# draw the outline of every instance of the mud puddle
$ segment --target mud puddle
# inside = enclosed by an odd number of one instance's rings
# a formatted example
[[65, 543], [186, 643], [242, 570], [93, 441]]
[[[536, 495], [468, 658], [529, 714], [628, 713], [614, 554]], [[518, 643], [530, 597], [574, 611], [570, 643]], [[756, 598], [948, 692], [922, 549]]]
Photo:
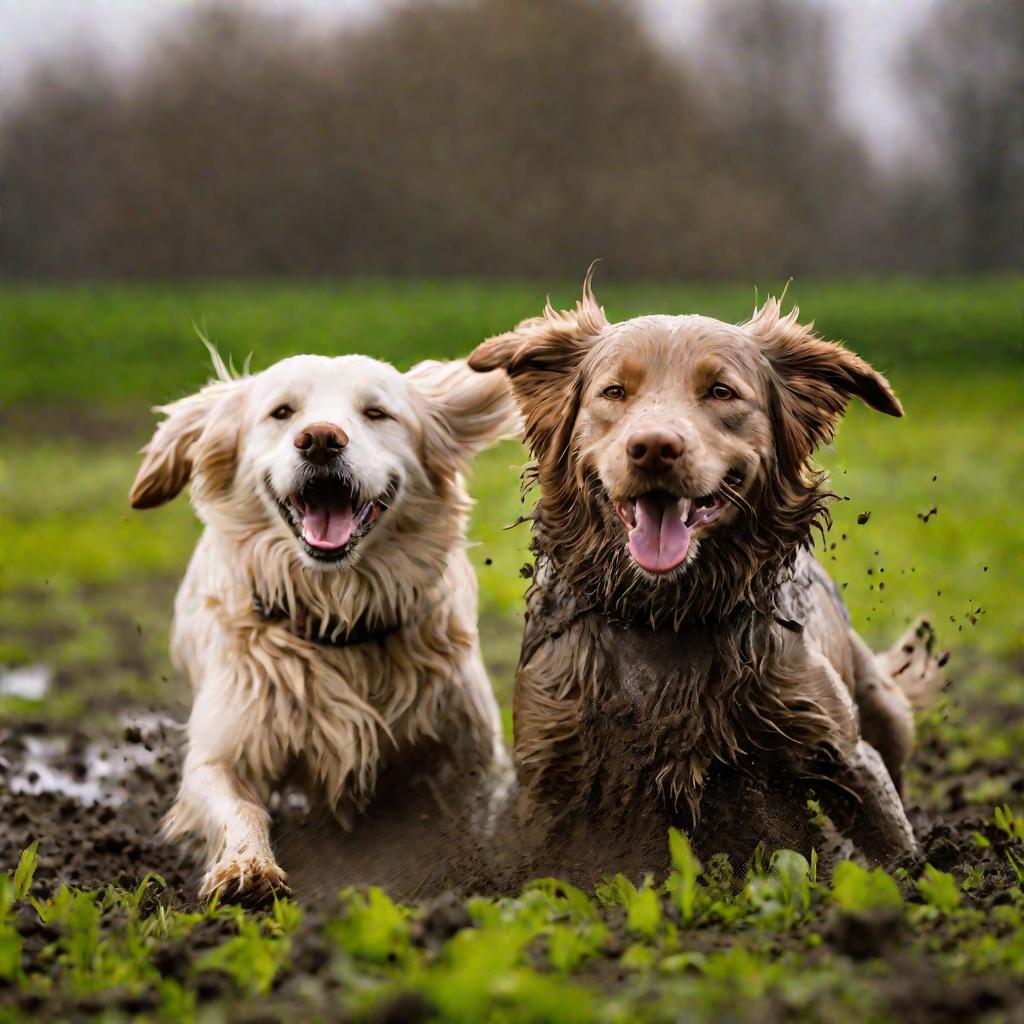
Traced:
[[[199, 878], [198, 850], [183, 844], [166, 844], [159, 839], [160, 822], [176, 796], [183, 739], [182, 724], [156, 712], [126, 715], [118, 733], [93, 733], [83, 725], [72, 730], [41, 720], [0, 726], [0, 866], [15, 865], [22, 849], [39, 839], [37, 879], [90, 887], [118, 881], [131, 886], [153, 871], [161, 876], [181, 904], [192, 905]], [[343, 833], [323, 811], [312, 809], [301, 793], [287, 792], [272, 801], [275, 845], [299, 899], [309, 904], [347, 885], [382, 885], [395, 898], [420, 900], [453, 889], [472, 888], [481, 876], [471, 850], [453, 850], [459, 839], [438, 826], [434, 793], [421, 791], [393, 810], [360, 821], [352, 833]], [[908, 810], [921, 844], [918, 867], [926, 861], [938, 868], [964, 875], [985, 860], [987, 870], [1000, 859], [977, 843], [979, 833], [999, 842], [988, 822], [993, 809], [964, 800], [963, 777], [946, 779], [933, 806], [911, 805]], [[1024, 764], [972, 764], [970, 774], [1000, 776], [1014, 795], [1024, 793]], [[916, 753], [915, 760], [933, 782], [947, 771], [950, 751], [934, 740]], [[1000, 878], [986, 870], [987, 884], [997, 890]]]

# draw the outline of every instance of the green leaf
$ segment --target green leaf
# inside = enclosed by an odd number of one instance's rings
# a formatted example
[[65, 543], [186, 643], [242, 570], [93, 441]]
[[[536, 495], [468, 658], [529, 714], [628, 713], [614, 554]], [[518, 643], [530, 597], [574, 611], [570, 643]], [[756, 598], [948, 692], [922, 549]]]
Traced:
[[952, 913], [960, 906], [962, 894], [956, 880], [951, 874], [939, 870], [927, 863], [923, 875], [918, 879], [917, 886], [923, 898], [927, 904], [944, 914]]
[[562, 925], [553, 927], [549, 936], [549, 961], [555, 970], [565, 973], [572, 972], [586, 960], [595, 955], [604, 939], [606, 932], [605, 926], [600, 923], [593, 923], [580, 929]]
[[853, 914], [883, 908], [897, 909], [903, 906], [903, 898], [896, 881], [880, 867], [869, 871], [852, 861], [841, 861], [833, 871], [832, 897], [844, 912]]
[[628, 910], [627, 917], [627, 927], [630, 932], [652, 938], [656, 935], [662, 919], [662, 909], [658, 894], [653, 888], [645, 887], [638, 892]]
[[620, 873], [600, 883], [595, 888], [595, 895], [600, 903], [606, 907], [620, 906], [628, 910], [637, 896], [637, 889], [630, 880]]
[[1017, 814], [1006, 804], [995, 808], [994, 815], [994, 824], [1012, 840], [1014, 839], [1020, 842], [1024, 842], [1024, 814]]
[[260, 921], [252, 917], [241, 914], [237, 918], [238, 934], [204, 954], [198, 961], [199, 970], [218, 970], [230, 975], [242, 987], [253, 993], [265, 994], [270, 991], [275, 978], [286, 962], [289, 949], [289, 941], [286, 937], [263, 934]]
[[623, 967], [644, 972], [654, 968], [656, 961], [656, 952], [651, 946], [639, 942], [631, 945], [624, 951], [620, 959], [620, 963]]
[[771, 857], [767, 874], [753, 870], [748, 879], [745, 892], [763, 925], [778, 921], [784, 928], [791, 928], [810, 907], [812, 886], [811, 875], [811, 866], [805, 857], [796, 851], [783, 849], [775, 852]]
[[21, 854], [14, 876], [14, 895], [17, 900], [21, 900], [26, 897], [31, 886], [37, 864], [37, 851], [39, 840], [37, 839], [30, 844]]
[[0, 979], [12, 979], [18, 976], [21, 970], [21, 938], [13, 922], [9, 921], [0, 921]]
[[597, 908], [587, 895], [581, 890], [564, 881], [550, 877], [534, 880], [526, 885], [524, 892], [541, 892], [565, 905], [561, 908], [567, 910], [574, 916], [584, 920], [595, 920], [599, 917]]
[[684, 924], [688, 924], [693, 920], [699, 889], [698, 880], [703, 870], [700, 862], [693, 853], [689, 838], [682, 832], [672, 827], [669, 832], [669, 843], [671, 859], [675, 871], [669, 882], [669, 889]]
[[353, 956], [379, 963], [408, 960], [413, 956], [409, 932], [409, 908], [397, 905], [378, 887], [371, 887], [364, 893], [348, 890], [341, 895], [348, 902], [343, 917], [329, 926], [328, 936], [343, 950]]
[[703, 969], [707, 959], [706, 955], [697, 951], [687, 951], [679, 953], [671, 954], [660, 961], [659, 968], [662, 972], [669, 974], [681, 974], [687, 971]]

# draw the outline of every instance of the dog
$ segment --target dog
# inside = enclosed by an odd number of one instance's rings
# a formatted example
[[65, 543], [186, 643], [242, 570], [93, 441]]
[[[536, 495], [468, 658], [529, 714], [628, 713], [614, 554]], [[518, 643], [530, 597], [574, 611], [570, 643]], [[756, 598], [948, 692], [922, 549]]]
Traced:
[[525, 439], [533, 457], [523, 481], [541, 492], [532, 517], [535, 564], [514, 698], [515, 751], [521, 821], [560, 845], [562, 861], [544, 867], [586, 881], [633, 863], [636, 875], [658, 867], [668, 825], [686, 826], [703, 852], [749, 857], [758, 844], [808, 846], [807, 780], [814, 782], [835, 840], [851, 842], [878, 862], [910, 853], [915, 841], [898, 792], [902, 767], [914, 744], [914, 720], [906, 689], [928, 690], [938, 672], [929, 625], [922, 622], [884, 656], [876, 657], [853, 629], [837, 588], [811, 553], [812, 532], [829, 522], [823, 475], [810, 464], [815, 448], [828, 441], [852, 396], [895, 418], [903, 411], [887, 380], [853, 352], [824, 340], [771, 298], [738, 327], [704, 316], [646, 316], [609, 324], [587, 278], [581, 300], [568, 312], [551, 308], [477, 347], [468, 364], [480, 372], [506, 371], [525, 422]]
[[461, 474], [476, 451], [516, 429], [517, 418], [504, 374], [478, 376], [460, 362], [423, 362], [406, 373], [366, 356], [294, 356], [252, 375], [235, 375], [212, 351], [217, 378], [197, 393], [156, 410], [165, 416], [147, 446], [129, 498], [134, 509], [152, 508], [170, 500], [191, 481], [191, 502], [205, 527], [175, 601], [171, 646], [173, 662], [194, 690], [180, 790], [163, 828], [171, 841], [193, 833], [205, 840], [207, 853], [200, 894], [258, 903], [287, 884], [271, 847], [267, 801], [273, 787], [296, 773], [347, 829], [372, 802], [378, 778], [388, 767], [439, 763], [457, 774], [466, 805], [507, 788], [511, 767], [502, 739], [499, 712], [481, 660], [476, 625], [477, 584], [465, 550], [468, 501]]

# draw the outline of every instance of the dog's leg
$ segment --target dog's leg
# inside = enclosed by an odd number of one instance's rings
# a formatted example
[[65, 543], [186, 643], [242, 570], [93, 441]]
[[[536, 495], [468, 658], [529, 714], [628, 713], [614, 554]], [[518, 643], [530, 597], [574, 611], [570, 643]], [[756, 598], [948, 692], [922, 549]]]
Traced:
[[500, 817], [506, 810], [515, 788], [515, 772], [503, 740], [500, 712], [488, 679], [479, 650], [473, 650], [461, 668], [462, 691], [466, 694], [467, 708], [474, 749], [474, 765], [483, 765], [483, 801], [476, 814], [482, 834], [486, 836], [492, 835]]
[[223, 763], [187, 763], [177, 803], [168, 818], [167, 831], [170, 836], [181, 831], [179, 823], [196, 822], [191, 828], [205, 834], [211, 863], [204, 875], [200, 891], [200, 896], [209, 897], [219, 891], [224, 898], [249, 902], [261, 902], [275, 890], [286, 889], [284, 872], [277, 865], [271, 848], [269, 834], [269, 814], [263, 806], [248, 793], [232, 767]]
[[169, 839], [196, 832], [206, 839], [208, 863], [199, 894], [207, 898], [219, 891], [224, 898], [254, 903], [264, 901], [276, 890], [286, 890], [285, 875], [275, 861], [269, 837], [269, 815], [253, 788], [241, 778], [236, 768], [241, 737], [259, 724], [249, 723], [245, 714], [226, 719], [219, 700], [208, 689], [197, 694], [189, 725], [189, 750], [184, 764], [182, 781], [177, 801], [165, 820], [164, 832]]
[[812, 697], [818, 705], [828, 711], [830, 719], [836, 723], [836, 745], [841, 754], [838, 781], [855, 796], [857, 803], [850, 826], [843, 830], [866, 857], [880, 864], [914, 852], [916, 842], [899, 794], [879, 752], [858, 733], [857, 715], [845, 684], [829, 661], [821, 654], [812, 654], [798, 691]]
[[879, 864], [886, 864], [914, 852], [918, 846], [897, 790], [879, 753], [867, 741], [861, 740], [844, 762], [842, 779], [855, 793], [860, 801], [847, 834], [855, 845], [869, 860]]
[[902, 789], [902, 768], [913, 749], [915, 734], [913, 714], [909, 701], [881, 661], [854, 631], [850, 630], [851, 648], [854, 662], [855, 700], [858, 708], [862, 735], [880, 755], [897, 789]]
[[912, 752], [915, 738], [913, 707], [924, 703], [941, 684], [946, 655], [934, 655], [934, 631], [926, 619], [921, 618], [911, 626], [890, 649], [876, 656], [852, 629], [850, 635], [854, 661], [855, 699], [859, 708], [863, 737], [879, 752], [895, 783], [897, 790], [901, 790], [902, 767]]

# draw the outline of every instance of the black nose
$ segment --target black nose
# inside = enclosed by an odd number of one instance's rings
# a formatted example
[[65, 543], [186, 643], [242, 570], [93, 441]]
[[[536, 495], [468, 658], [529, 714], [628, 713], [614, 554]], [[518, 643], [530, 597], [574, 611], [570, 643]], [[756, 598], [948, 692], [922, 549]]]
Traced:
[[325, 422], [319, 422], [305, 426], [294, 438], [294, 447], [300, 451], [305, 460], [316, 465], [325, 465], [336, 458], [349, 442], [347, 434], [337, 425]]
[[627, 454], [635, 467], [649, 472], [660, 473], [669, 470], [682, 455], [684, 448], [682, 438], [676, 433], [661, 429], [651, 429], [632, 433], [627, 442]]

